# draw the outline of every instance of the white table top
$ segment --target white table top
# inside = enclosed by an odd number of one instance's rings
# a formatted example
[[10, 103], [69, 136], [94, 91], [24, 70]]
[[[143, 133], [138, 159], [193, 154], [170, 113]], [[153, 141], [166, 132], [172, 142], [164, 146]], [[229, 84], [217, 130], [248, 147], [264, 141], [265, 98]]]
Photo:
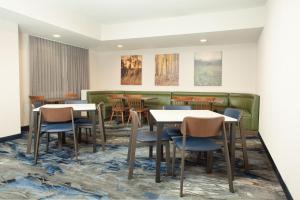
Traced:
[[225, 122], [237, 122], [237, 119], [232, 118], [215, 112], [208, 110], [150, 110], [150, 112], [156, 121], [157, 122], [182, 122], [185, 117], [195, 117], [210, 118], [222, 116], [225, 117]]
[[[41, 107], [46, 108], [57, 108], [72, 107], [74, 111], [91, 111], [96, 110], [96, 105], [94, 104], [48, 104], [41, 106]], [[36, 108], [32, 111], [37, 112], [41, 109], [40, 108], [40, 106], [39, 108]]]

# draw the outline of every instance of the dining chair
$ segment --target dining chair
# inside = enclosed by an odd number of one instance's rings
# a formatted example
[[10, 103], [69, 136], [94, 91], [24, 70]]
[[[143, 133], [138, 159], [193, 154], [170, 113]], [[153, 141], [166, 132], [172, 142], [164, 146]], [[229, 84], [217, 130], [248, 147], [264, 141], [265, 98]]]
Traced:
[[199, 97], [193, 97], [193, 101], [194, 109], [197, 110], [212, 110], [212, 108], [211, 104], [214, 99], [214, 97], [201, 97], [197, 96]]
[[[181, 136], [180, 128], [180, 124], [176, 124], [172, 126], [167, 127], [162, 131], [166, 133], [164, 134], [167, 134], [170, 138], [170, 139], [175, 136]], [[188, 105], [183, 106], [171, 105], [165, 105], [167, 106], [163, 106], [163, 110], [192, 110], [192, 107]]]
[[[241, 142], [243, 155], [244, 165], [245, 170], [248, 170], [249, 168], [249, 164], [247, 151], [246, 138], [245, 133], [242, 129], [241, 126], [240, 121], [242, 117], [242, 114], [240, 110], [232, 108], [226, 108], [224, 111], [224, 115], [231, 117], [235, 119], [237, 119], [237, 130], [239, 131]], [[230, 132], [230, 130], [232, 127], [232, 125], [230, 123], [228, 126], [228, 132]]]
[[[135, 110], [138, 114], [139, 118], [142, 124], [143, 120], [142, 116], [146, 118], [147, 120], [148, 125], [149, 123], [149, 115], [148, 117], [149, 112], [149, 108], [145, 107], [144, 104], [143, 100], [141, 96], [137, 96], [133, 95], [132, 96], [128, 96], [127, 101], [129, 109], [131, 109]], [[129, 115], [127, 124], [129, 124], [130, 121], [132, 117], [133, 116]]]
[[[128, 175], [128, 179], [131, 179], [133, 175], [134, 165], [135, 165], [135, 161], [136, 143], [138, 142], [145, 145], [150, 146], [151, 146], [155, 145], [157, 141], [157, 137], [155, 132], [149, 131], [142, 131], [137, 129], [142, 126], [137, 112], [132, 109], [130, 111], [131, 118], [132, 116], [132, 121], [131, 132], [129, 140], [128, 151], [127, 158], [129, 169]], [[170, 151], [169, 140], [168, 136], [164, 135], [162, 135], [161, 142], [162, 140], [162, 145], [165, 145], [166, 149], [166, 157], [167, 173], [170, 174]]]
[[[173, 153], [172, 170], [174, 170], [176, 151], [177, 147], [181, 152], [181, 156], [180, 189], [180, 196], [183, 197], [183, 184], [184, 176], [185, 154], [186, 151], [193, 152], [207, 152], [207, 154], [211, 154], [215, 151], [221, 149], [222, 147], [210, 138], [218, 136], [222, 134], [223, 138], [223, 142], [224, 154], [227, 166], [227, 172], [229, 187], [230, 192], [234, 192], [233, 186], [231, 166], [230, 163], [229, 155], [227, 138], [224, 120], [224, 117], [220, 116], [222, 117], [208, 118], [185, 117], [182, 123], [181, 127], [181, 131], [184, 136], [178, 137], [173, 137], [174, 144], [173, 147]], [[210, 165], [209, 161], [207, 164]]]
[[43, 96], [29, 96], [30, 101], [30, 105], [34, 105], [35, 108], [39, 107], [43, 105], [44, 105], [45, 101], [45, 97]]
[[176, 106], [177, 104], [177, 106], [188, 105], [189, 103], [192, 99], [192, 97], [190, 96], [176, 96], [172, 97], [171, 101], [172, 105]]
[[[74, 115], [74, 119], [75, 125], [76, 125], [80, 122], [85, 122], [89, 120], [88, 115], [88, 113], [86, 113], [86, 116], [82, 116], [82, 113], [84, 112], [74, 112], [73, 115]], [[69, 99], [64, 101], [65, 104], [87, 104], [87, 102], [88, 101], [84, 100]], [[81, 141], [81, 127], [80, 129], [76, 127], [77, 135], [78, 139], [78, 143], [82, 142]], [[88, 142], [88, 131], [90, 136], [91, 136], [91, 129], [86, 128], [86, 142]], [[64, 138], [64, 133], [63, 136]]]
[[73, 115], [73, 108], [71, 107], [59, 108], [45, 108], [41, 107], [39, 112], [38, 127], [36, 138], [35, 151], [34, 155], [35, 165], [37, 162], [41, 135], [46, 132], [47, 136], [46, 152], [48, 152], [49, 142], [51, 133], [58, 133], [59, 147], [61, 147], [62, 135], [62, 133], [73, 133], [74, 139], [74, 151], [76, 159], [77, 161], [78, 159], [78, 147], [75, 129], [75, 127]]
[[112, 107], [112, 111], [110, 119], [110, 123], [112, 123], [113, 118], [116, 117], [121, 117], [122, 125], [124, 125], [125, 117], [128, 116], [129, 108], [125, 106], [125, 104], [124, 99], [119, 97], [120, 96], [113, 96], [111, 97], [110, 97], [109, 101]]
[[78, 94], [73, 92], [68, 92], [64, 94], [64, 99], [67, 100], [73, 100], [71, 99], [76, 100], [80, 98]]
[[[97, 105], [98, 122], [96, 124], [96, 128], [98, 128], [100, 132], [101, 136], [102, 151], [103, 150], [105, 150], [106, 137], [106, 133], [104, 123], [103, 112], [104, 108], [104, 104], [105, 103], [101, 102]], [[77, 120], [76, 123], [76, 127], [78, 131], [81, 129], [89, 129], [91, 132], [91, 130], [93, 127], [93, 122], [88, 117], [87, 119]], [[94, 139], [96, 139], [95, 137]]]

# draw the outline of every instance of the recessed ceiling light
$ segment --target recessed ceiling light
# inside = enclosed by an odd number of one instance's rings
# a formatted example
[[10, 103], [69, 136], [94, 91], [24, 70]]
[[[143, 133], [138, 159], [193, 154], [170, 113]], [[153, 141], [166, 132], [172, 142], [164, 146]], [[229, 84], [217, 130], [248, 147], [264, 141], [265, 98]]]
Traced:
[[119, 48], [122, 48], [124, 46], [120, 44], [116, 46]]
[[62, 36], [58, 34], [53, 34], [53, 37], [58, 38], [60, 38]]
[[203, 43], [207, 42], [207, 39], [200, 39], [200, 42]]

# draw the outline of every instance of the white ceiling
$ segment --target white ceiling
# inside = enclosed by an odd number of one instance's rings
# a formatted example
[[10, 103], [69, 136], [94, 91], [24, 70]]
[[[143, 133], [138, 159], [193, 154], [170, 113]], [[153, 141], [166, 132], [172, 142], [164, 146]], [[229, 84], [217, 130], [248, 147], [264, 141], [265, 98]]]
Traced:
[[[122, 32], [123, 28], [131, 29], [130, 25], [137, 21], [152, 20], [153, 30], [160, 26], [155, 26], [155, 20], [167, 19], [171, 19], [176, 21], [176, 17], [191, 16], [206, 13], [219, 13], [236, 10], [260, 7], [264, 6], [267, 0], [0, 0], [0, 17], [18, 23], [22, 32], [41, 37], [53, 40], [52, 34], [59, 33], [63, 37], [55, 40], [62, 42], [87, 48], [92, 48], [103, 51], [110, 50], [118, 50], [115, 45], [122, 43], [125, 49], [152, 48], [198, 45], [199, 38], [204, 37], [209, 39], [208, 45], [213, 44], [218, 44], [248, 42], [255, 42], [260, 34], [262, 27], [251, 25], [247, 28], [243, 27], [232, 30], [217, 30], [213, 32], [185, 32], [181, 30], [179, 34], [165, 36], [161, 35], [150, 36], [142, 36], [132, 39], [126, 39], [105, 41], [101, 39], [101, 29], [111, 27], [116, 27], [112, 31]], [[252, 13], [255, 17], [256, 13]]]
[[[207, 33], [200, 33], [183, 35], [169, 36], [157, 37], [145, 38], [141, 38], [122, 40], [104, 41], [95, 48], [93, 48], [94, 50], [101, 51], [130, 50], [141, 49], [162, 48], [179, 47], [190, 46], [213, 45], [231, 44], [248, 43], [255, 43], [257, 40], [263, 28], [252, 28], [254, 29], [233, 30], [227, 31], [223, 31]], [[206, 43], [201, 43], [200, 40], [202, 38], [208, 39]], [[120, 44], [125, 46], [122, 48], [118, 48], [117, 45]]]
[[47, 4], [53, 8], [59, 7], [61, 6], [68, 9], [70, 12], [79, 13], [84, 16], [87, 16], [91, 19], [95, 20], [99, 23], [104, 24], [127, 22], [139, 20], [145, 20], [181, 16], [201, 13], [206, 12], [213, 12], [254, 7], [263, 6], [267, 0], [64, 0], [66, 1], [58, 0], [42, 0], [43, 4]]

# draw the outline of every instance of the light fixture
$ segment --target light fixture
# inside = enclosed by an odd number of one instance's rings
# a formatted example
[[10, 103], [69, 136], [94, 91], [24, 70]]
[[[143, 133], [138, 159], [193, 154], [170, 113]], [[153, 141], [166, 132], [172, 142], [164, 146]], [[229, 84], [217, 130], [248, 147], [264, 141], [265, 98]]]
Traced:
[[206, 43], [207, 41], [207, 39], [200, 39], [201, 44], [202, 43]]
[[116, 46], [119, 48], [122, 48], [124, 46], [120, 44]]
[[58, 38], [60, 38], [62, 36], [58, 34], [53, 34], [53, 37]]

